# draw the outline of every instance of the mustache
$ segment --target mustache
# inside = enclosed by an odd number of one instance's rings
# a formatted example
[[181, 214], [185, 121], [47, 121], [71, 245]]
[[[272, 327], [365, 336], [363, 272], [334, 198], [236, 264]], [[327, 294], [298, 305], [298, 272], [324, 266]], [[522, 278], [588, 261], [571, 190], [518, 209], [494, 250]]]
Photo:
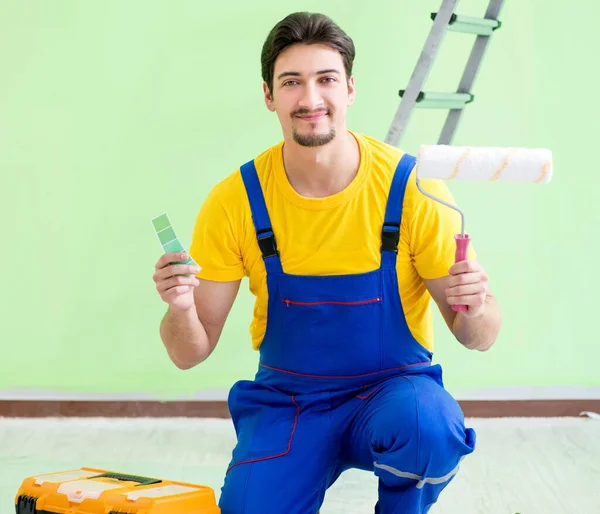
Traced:
[[306, 108], [301, 108], [292, 112], [291, 115], [292, 117], [306, 115], [323, 113], [327, 114], [331, 114], [331, 109], [325, 108], [323, 108], [312, 111]]

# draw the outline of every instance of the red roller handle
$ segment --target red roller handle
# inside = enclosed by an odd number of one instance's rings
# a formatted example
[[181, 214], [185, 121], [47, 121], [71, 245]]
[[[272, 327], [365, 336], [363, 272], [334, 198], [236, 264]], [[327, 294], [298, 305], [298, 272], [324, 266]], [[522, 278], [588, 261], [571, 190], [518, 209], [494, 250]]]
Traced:
[[[468, 234], [462, 235], [458, 233], [455, 237], [456, 244], [455, 259], [455, 263], [467, 260], [468, 256], [468, 249], [470, 241], [470, 238]], [[453, 305], [452, 307], [453, 311], [458, 312], [464, 312], [469, 308], [465, 305]]]

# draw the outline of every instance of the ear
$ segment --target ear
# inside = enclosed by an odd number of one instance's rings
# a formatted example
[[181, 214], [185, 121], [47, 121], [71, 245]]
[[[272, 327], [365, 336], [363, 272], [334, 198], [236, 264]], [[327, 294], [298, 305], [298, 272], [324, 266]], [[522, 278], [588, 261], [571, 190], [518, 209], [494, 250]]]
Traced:
[[263, 85], [263, 89], [265, 105], [266, 105], [269, 111], [274, 112], [275, 110], [273, 96], [270, 91], [266, 82], [264, 82]]
[[354, 78], [352, 75], [348, 81], [348, 91], [349, 95], [348, 102], [348, 106], [352, 105], [354, 103], [356, 94]]

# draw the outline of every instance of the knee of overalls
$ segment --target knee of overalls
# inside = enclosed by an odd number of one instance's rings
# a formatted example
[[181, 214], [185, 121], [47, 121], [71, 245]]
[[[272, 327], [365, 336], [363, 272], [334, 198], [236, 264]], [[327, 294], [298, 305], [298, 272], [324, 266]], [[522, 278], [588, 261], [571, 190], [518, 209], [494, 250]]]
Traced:
[[475, 447], [475, 431], [464, 426], [464, 415], [457, 401], [438, 383], [427, 376], [416, 375], [392, 380], [383, 386], [378, 398], [373, 398], [372, 408], [376, 411], [370, 418], [371, 447], [375, 472], [387, 486], [401, 485], [406, 486], [406, 480], [417, 481], [417, 487], [421, 487], [428, 482], [440, 484], [447, 482], [456, 474], [460, 461], [467, 455], [473, 452]]

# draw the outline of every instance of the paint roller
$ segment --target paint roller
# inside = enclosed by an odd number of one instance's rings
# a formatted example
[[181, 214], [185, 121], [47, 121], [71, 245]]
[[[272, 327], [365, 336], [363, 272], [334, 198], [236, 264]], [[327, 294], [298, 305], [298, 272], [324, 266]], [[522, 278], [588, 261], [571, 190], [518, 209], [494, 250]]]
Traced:
[[[472, 181], [506, 181], [545, 184], [551, 180], [553, 168], [551, 151], [543, 148], [531, 148], [470, 147], [447, 145], [421, 145], [416, 164], [416, 184], [422, 194], [458, 212], [461, 217], [461, 233], [455, 235], [456, 246], [455, 262], [459, 262], [467, 259], [470, 237], [465, 232], [465, 215], [461, 209], [423, 190], [419, 179], [459, 180]], [[467, 305], [452, 306], [454, 311], [467, 311]]]

